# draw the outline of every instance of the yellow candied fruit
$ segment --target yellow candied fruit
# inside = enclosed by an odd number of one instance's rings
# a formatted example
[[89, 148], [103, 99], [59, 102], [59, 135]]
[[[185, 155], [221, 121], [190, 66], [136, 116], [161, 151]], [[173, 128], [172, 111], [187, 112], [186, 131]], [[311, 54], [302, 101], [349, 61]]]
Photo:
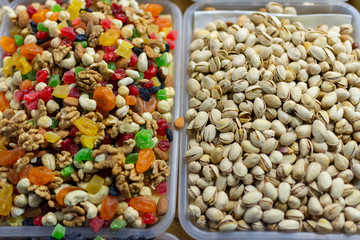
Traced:
[[45, 134], [45, 138], [48, 142], [53, 143], [57, 142], [57, 141], [62, 138], [57, 134], [53, 132], [46, 132]]
[[157, 77], [155, 77], [151, 78], [152, 82], [153, 80], [154, 86], [155, 87], [161, 86], [161, 83]]
[[1, 190], [0, 191], [0, 214], [1, 216], [5, 216], [9, 215], [12, 207], [12, 201], [13, 187], [11, 184], [5, 183]]
[[68, 96], [69, 92], [68, 85], [59, 85], [55, 87], [52, 94], [54, 97], [61, 98], [66, 98]]
[[121, 40], [117, 50], [116, 49], [116, 53], [120, 56], [125, 58], [129, 58], [131, 57], [133, 45], [130, 43], [126, 41]]
[[60, 31], [63, 27], [67, 27], [68, 25], [66, 21], [62, 21], [62, 22], [58, 24], [58, 30]]
[[88, 136], [94, 136], [97, 134], [98, 128], [96, 124], [91, 120], [85, 117], [81, 117], [75, 121], [74, 124], [78, 129], [80, 131], [84, 134]]
[[22, 222], [24, 221], [24, 217], [20, 216], [16, 218], [12, 217], [11, 217], [6, 221], [8, 222], [10, 226], [22, 226]]
[[157, 34], [159, 31], [159, 27], [156, 25], [154, 24], [152, 24], [148, 26], [147, 33], [149, 34], [153, 33]]
[[95, 136], [91, 136], [81, 135], [80, 140], [80, 141], [84, 147], [88, 148], [93, 149], [94, 145], [94, 143], [93, 145], [94, 141], [98, 138]]
[[70, 15], [70, 19], [71, 21], [80, 16], [80, 11], [82, 7], [83, 3], [82, 0], [73, 0], [68, 8], [68, 11]]
[[109, 29], [104, 33], [100, 35], [99, 39], [99, 43], [104, 46], [112, 46], [116, 43], [120, 36], [120, 33], [118, 31], [111, 29]]
[[89, 193], [92, 194], [96, 194], [101, 188], [105, 181], [104, 178], [101, 177], [97, 175], [94, 175], [88, 183], [88, 184], [85, 190]]
[[163, 31], [166, 35], [173, 29], [169, 28], [162, 28], [162, 33]]

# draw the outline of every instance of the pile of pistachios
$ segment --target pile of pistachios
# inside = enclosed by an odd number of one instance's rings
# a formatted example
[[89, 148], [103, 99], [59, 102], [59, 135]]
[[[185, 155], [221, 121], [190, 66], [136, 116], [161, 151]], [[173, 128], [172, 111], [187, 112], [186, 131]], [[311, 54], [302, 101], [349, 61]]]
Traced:
[[219, 20], [210, 23], [203, 29], [195, 30], [190, 48], [189, 78], [187, 85], [189, 108], [186, 114], [189, 141], [185, 159], [188, 164], [188, 215], [198, 227], [215, 231], [266, 231], [302, 231], [328, 233], [340, 232], [353, 233], [360, 231], [360, 91], [360, 49], [351, 36], [354, 28], [349, 24], [334, 26], [320, 25], [314, 29], [308, 29], [300, 22], [291, 22], [288, 18], [279, 19], [270, 13], [285, 13], [296, 14], [296, 9], [271, 2], [263, 9], [248, 16], [240, 16], [235, 24]]

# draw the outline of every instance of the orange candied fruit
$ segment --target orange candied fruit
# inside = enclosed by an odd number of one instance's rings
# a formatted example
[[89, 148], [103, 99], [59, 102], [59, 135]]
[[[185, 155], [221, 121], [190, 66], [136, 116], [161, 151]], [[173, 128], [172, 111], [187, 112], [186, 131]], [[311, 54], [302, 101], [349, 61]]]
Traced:
[[30, 170], [33, 168], [33, 165], [29, 164], [27, 165], [20, 171], [19, 175], [19, 179], [26, 178], [28, 178]]
[[97, 88], [96, 88], [93, 95], [93, 98], [96, 102], [98, 107], [105, 111], [110, 111], [115, 108], [116, 98], [114, 94], [110, 89], [106, 87], [101, 86]]
[[1, 39], [0, 44], [4, 51], [8, 53], [12, 53], [16, 52], [18, 47], [14, 39], [6, 36], [2, 36]]
[[46, 19], [46, 13], [50, 11], [48, 9], [44, 9], [40, 11], [39, 11], [34, 14], [33, 13], [32, 20], [37, 24], [41, 22], [44, 22]]
[[159, 4], [148, 4], [146, 8], [145, 7], [145, 11], [150, 12], [154, 18], [159, 16], [160, 14], [163, 10], [163, 6], [162, 6]]
[[10, 107], [10, 102], [6, 99], [5, 94], [4, 92], [0, 92], [0, 111], [2, 111], [2, 113], [5, 109]]
[[36, 57], [37, 54], [41, 54], [43, 52], [43, 48], [34, 43], [28, 43], [30, 44], [26, 44], [20, 47], [20, 54], [28, 59], [32, 60], [32, 59]]
[[78, 17], [76, 18], [72, 21], [72, 25], [75, 26], [79, 25], [81, 23], [81, 19], [82, 18]]
[[11, 150], [3, 151], [0, 152], [0, 165], [5, 166], [14, 164], [15, 162], [25, 154], [25, 150], [20, 147], [17, 147]]
[[21, 91], [23, 91], [28, 88], [31, 87], [32, 87], [32, 82], [30, 80], [26, 79], [27, 80], [21, 81], [19, 86]]
[[148, 197], [144, 196], [138, 196], [130, 199], [129, 203], [131, 207], [138, 211], [141, 215], [147, 212], [154, 213], [156, 212], [156, 202], [152, 199]]
[[144, 108], [143, 107], [143, 112], [148, 112], [153, 113], [155, 110], [157, 106], [157, 98], [155, 94], [151, 94], [150, 96], [150, 100], [148, 101], [143, 100], [143, 104]]
[[65, 206], [64, 199], [66, 195], [70, 192], [74, 191], [75, 190], [80, 190], [81, 188], [73, 186], [69, 186], [71, 187], [66, 187], [60, 190], [56, 195], [56, 200], [61, 206]]
[[14, 169], [10, 169], [7, 173], [7, 177], [11, 183], [16, 184], [17, 184], [19, 180], [19, 176], [15, 171]]
[[30, 170], [29, 175], [29, 181], [34, 184], [39, 185], [44, 185], [52, 181], [54, 178], [55, 177], [53, 172], [48, 168], [44, 166], [40, 166], [38, 167], [34, 167]]
[[110, 196], [108, 195], [103, 199], [100, 212], [100, 217], [104, 220], [111, 220], [114, 216], [116, 213], [118, 206], [119, 201], [118, 200], [115, 196]]
[[155, 155], [153, 150], [149, 148], [147, 149], [141, 149], [138, 154], [138, 159], [136, 163], [136, 170], [138, 173], [142, 173], [148, 170], [153, 164], [155, 160]]
[[127, 105], [135, 105], [136, 103], [136, 97], [132, 95], [129, 95], [125, 97], [126, 106]]
[[121, 34], [121, 30], [117, 27], [113, 25], [111, 25], [110, 29], [114, 30], [118, 32], [119, 37], [120, 39]]
[[56, 22], [59, 18], [59, 12], [56, 12], [52, 14], [49, 18], [49, 20], [54, 21]]
[[159, 27], [160, 32], [163, 28], [170, 28], [172, 25], [171, 20], [167, 18], [161, 18], [159, 17], [158, 19], [157, 17], [153, 23], [154, 24], [158, 26], [159, 26]]

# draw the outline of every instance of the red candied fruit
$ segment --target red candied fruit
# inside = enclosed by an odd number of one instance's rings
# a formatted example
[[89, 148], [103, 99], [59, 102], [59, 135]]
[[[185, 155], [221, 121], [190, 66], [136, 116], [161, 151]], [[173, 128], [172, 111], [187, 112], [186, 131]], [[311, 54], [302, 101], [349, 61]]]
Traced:
[[123, 12], [123, 10], [122, 5], [119, 5], [115, 3], [112, 3], [112, 11], [113, 15], [115, 15]]
[[33, 89], [32, 91], [26, 94], [25, 94], [23, 99], [28, 102], [30, 102], [34, 100], [38, 97], [39, 97], [40, 93], [41, 92], [35, 92]]
[[133, 52], [132, 52], [128, 66], [130, 67], [134, 67], [137, 63], [138, 62], [138, 58], [136, 54]]
[[154, 84], [152, 80], [150, 80], [144, 84], [143, 87], [147, 88], [148, 89], [154, 86]]
[[63, 0], [54, 0], [60, 5], [64, 4], [63, 3]]
[[2, 59], [3, 59], [8, 56], [11, 57], [12, 55], [12, 53], [9, 53], [7, 52], [2, 55]]
[[116, 45], [112, 46], [103, 46], [104, 51], [108, 53], [109, 52], [113, 52], [117, 49]]
[[158, 39], [158, 38], [155, 33], [150, 33], [149, 37], [150, 35], [150, 39]]
[[149, 66], [149, 67], [144, 73], [144, 78], [149, 79], [150, 79], [155, 76], [157, 72], [157, 68], [154, 66]]
[[107, 144], [112, 144], [112, 140], [110, 136], [109, 135], [105, 135], [104, 140], [103, 138], [102, 144], [106, 145]]
[[135, 85], [131, 85], [128, 87], [129, 91], [129, 95], [137, 96], [139, 92], [139, 88]]
[[126, 23], [127, 19], [128, 19], [126, 15], [123, 13], [118, 13], [120, 14], [116, 14], [115, 17], [117, 19], [123, 22], [124, 23]]
[[146, 225], [150, 224], [153, 224], [155, 222], [156, 218], [156, 216], [152, 213], [147, 212], [143, 214], [142, 219], [143, 223], [148, 224]]
[[175, 41], [178, 37], [178, 31], [176, 30], [171, 30], [167, 35], [167, 39], [169, 39]]
[[41, 99], [45, 102], [47, 102], [52, 99], [52, 88], [50, 86], [46, 86], [45, 88], [40, 91], [40, 99]]
[[66, 38], [61, 40], [59, 45], [61, 46], [65, 46], [68, 47], [73, 45], [73, 41], [69, 40], [71, 39]]
[[168, 127], [169, 129], [169, 126], [166, 121], [162, 119], [158, 119], [157, 121], [158, 129], [156, 130], [158, 135], [163, 136], [167, 135], [166, 134], [165, 131]]
[[102, 19], [101, 22], [101, 26], [106, 30], [110, 28], [112, 24], [111, 20], [107, 19]]
[[14, 98], [18, 101], [22, 101], [24, 96], [24, 93], [19, 90], [16, 90], [14, 93]]
[[167, 39], [166, 42], [169, 46], [170, 50], [173, 50], [176, 46], [175, 42], [173, 40]]
[[77, 131], [78, 133], [78, 130], [76, 126], [73, 126], [69, 132], [69, 137], [74, 138], [76, 134]]
[[103, 59], [107, 62], [116, 62], [117, 58], [118, 60], [118, 55], [114, 52], [108, 52], [104, 54], [104, 58]]
[[63, 79], [64, 83], [69, 85], [73, 83], [76, 83], [77, 80], [76, 79], [75, 72], [71, 70], [68, 71], [63, 74]]
[[45, 82], [49, 74], [50, 73], [46, 70], [39, 70], [38, 72], [37, 70], [36, 76], [36, 80], [38, 83], [43, 82]]
[[[34, 87], [30, 86], [28, 88], [27, 86], [24, 90], [23, 88], [23, 93], [26, 94], [32, 91], [33, 89], [34, 91]], [[31, 81], [30, 80], [26, 80], [21, 83], [23, 83], [27, 81]], [[20, 89], [21, 91], [21, 86]]]
[[33, 224], [36, 226], [42, 226], [42, 216], [36, 216], [33, 221]]
[[29, 15], [30, 18], [32, 18], [33, 14], [34, 14], [38, 11], [31, 5], [29, 5], [26, 10]]
[[73, 28], [71, 27], [64, 27], [62, 28], [61, 29], [61, 33], [66, 37], [72, 41], [75, 41], [76, 37], [76, 33], [75, 33]]
[[39, 31], [38, 31], [35, 36], [36, 36], [36, 38], [41, 40], [44, 39], [48, 39], [49, 38], [49, 34], [47, 32]]
[[86, 0], [86, 7], [89, 8], [92, 6], [93, 2], [92, 0]]
[[120, 136], [118, 140], [117, 139], [117, 143], [120, 147], [121, 146], [124, 144], [122, 143], [130, 139], [134, 139], [135, 138], [133, 133], [129, 133], [127, 132], [123, 134], [120, 134]]
[[40, 98], [35, 99], [34, 101], [30, 102], [25, 102], [24, 104], [27, 109], [32, 110], [37, 110], [38, 106], [38, 100]]
[[80, 91], [76, 88], [75, 87], [71, 89], [68, 96], [71, 97], [79, 98], [80, 96]]
[[156, 187], [157, 193], [161, 195], [166, 194], [167, 190], [167, 186], [166, 182], [163, 182], [161, 183]]
[[170, 148], [170, 141], [168, 139], [165, 139], [161, 140], [158, 142], [158, 146], [160, 149], [161, 150], [165, 152], [169, 150], [168, 149]]
[[104, 225], [105, 221], [105, 220], [102, 219], [98, 216], [96, 216], [96, 217], [90, 220], [89, 221], [89, 225], [94, 232], [98, 232], [103, 225]]
[[115, 81], [116, 81], [120, 80], [124, 78], [126, 74], [124, 69], [120, 68], [119, 68], [115, 70], [113, 75], [112, 75], [110, 80]]
[[65, 151], [69, 151], [72, 155], [74, 155], [79, 151], [79, 147], [75, 144], [71, 138], [68, 138], [64, 139], [61, 143], [61, 149]]

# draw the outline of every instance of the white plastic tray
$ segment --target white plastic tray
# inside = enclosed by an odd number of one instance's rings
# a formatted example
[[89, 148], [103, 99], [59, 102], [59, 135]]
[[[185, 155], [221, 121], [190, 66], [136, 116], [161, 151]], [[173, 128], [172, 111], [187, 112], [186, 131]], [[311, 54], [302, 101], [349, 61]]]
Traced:
[[[150, 228], [142, 229], [127, 228], [117, 231], [112, 230], [109, 228], [102, 228], [99, 232], [95, 233], [88, 227], [66, 228], [66, 233], [79, 232], [86, 237], [94, 237], [98, 236], [109, 237], [113, 237], [125, 239], [129, 237], [137, 237], [153, 238], [160, 235], [165, 232], [172, 222], [175, 214], [176, 205], [177, 183], [178, 165], [179, 135], [178, 131], [173, 131], [173, 135], [174, 139], [170, 151], [169, 164], [171, 171], [168, 181], [168, 187], [167, 198], [169, 202], [169, 208], [167, 214], [161, 218], [159, 222]], [[178, 7], [172, 2], [165, 0], [139, 0], [140, 3], [160, 3], [164, 8], [163, 14], [170, 14], [172, 17], [173, 28], [178, 31], [178, 41], [176, 42], [178, 45], [173, 53], [174, 57], [173, 67], [174, 88], [176, 92], [174, 99], [173, 112], [172, 110], [173, 119], [179, 118], [180, 100], [180, 67], [176, 67], [180, 64], [180, 59], [181, 49], [180, 40], [182, 36], [182, 15]], [[30, 236], [33, 237], [50, 237], [54, 227], [34, 227], [30, 226], [22, 227], [4, 227], [0, 226], [0, 238], [10, 237], [25, 238]], [[9, 36], [10, 32], [11, 22], [7, 16], [4, 16], [0, 32], [0, 36]], [[44, 0], [16, 0], [9, 5], [14, 9], [19, 4], [28, 5], [35, 1], [43, 3], [46, 1]], [[4, 1], [5, 0], [0, 0], [0, 6]], [[0, 54], [2, 55], [3, 51], [1, 50]]]
[[[250, 231], [244, 232], [240, 231], [228, 232], [212, 232], [198, 228], [187, 216], [188, 198], [187, 192], [188, 184], [187, 178], [188, 174], [186, 161], [184, 159], [184, 154], [187, 150], [188, 138], [186, 131], [186, 127], [184, 127], [180, 136], [180, 150], [179, 163], [180, 167], [179, 188], [179, 204], [178, 215], [181, 225], [188, 234], [194, 238], [199, 239], [280, 239], [286, 240], [289, 239], [296, 239], [300, 240], [309, 239], [329, 239], [333, 240], [344, 239], [360, 239], [360, 235], [330, 234], [322, 234], [302, 232], [293, 233], [275, 232], [260, 232]], [[197, 2], [188, 8], [184, 15], [183, 30], [183, 49], [182, 68], [181, 97], [182, 107], [181, 114], [184, 116], [188, 108], [188, 95], [186, 89], [186, 83], [189, 77], [187, 70], [190, 55], [189, 48], [192, 38], [194, 27], [194, 13], [208, 6], [212, 6], [219, 10], [237, 10], [254, 11], [265, 6], [269, 2], [264, 0], [242, 1], [235, 2], [223, 1], [201, 1]], [[354, 7], [341, 1], [289, 1], [281, 0], [275, 2], [279, 2], [286, 6], [292, 6], [296, 8], [298, 14], [325, 14], [334, 13], [352, 15], [352, 24], [354, 28], [353, 37], [356, 41], [360, 41], [360, 34], [359, 30], [360, 22], [360, 14]], [[331, 25], [331, 22], [318, 22], [318, 25], [323, 24]]]

